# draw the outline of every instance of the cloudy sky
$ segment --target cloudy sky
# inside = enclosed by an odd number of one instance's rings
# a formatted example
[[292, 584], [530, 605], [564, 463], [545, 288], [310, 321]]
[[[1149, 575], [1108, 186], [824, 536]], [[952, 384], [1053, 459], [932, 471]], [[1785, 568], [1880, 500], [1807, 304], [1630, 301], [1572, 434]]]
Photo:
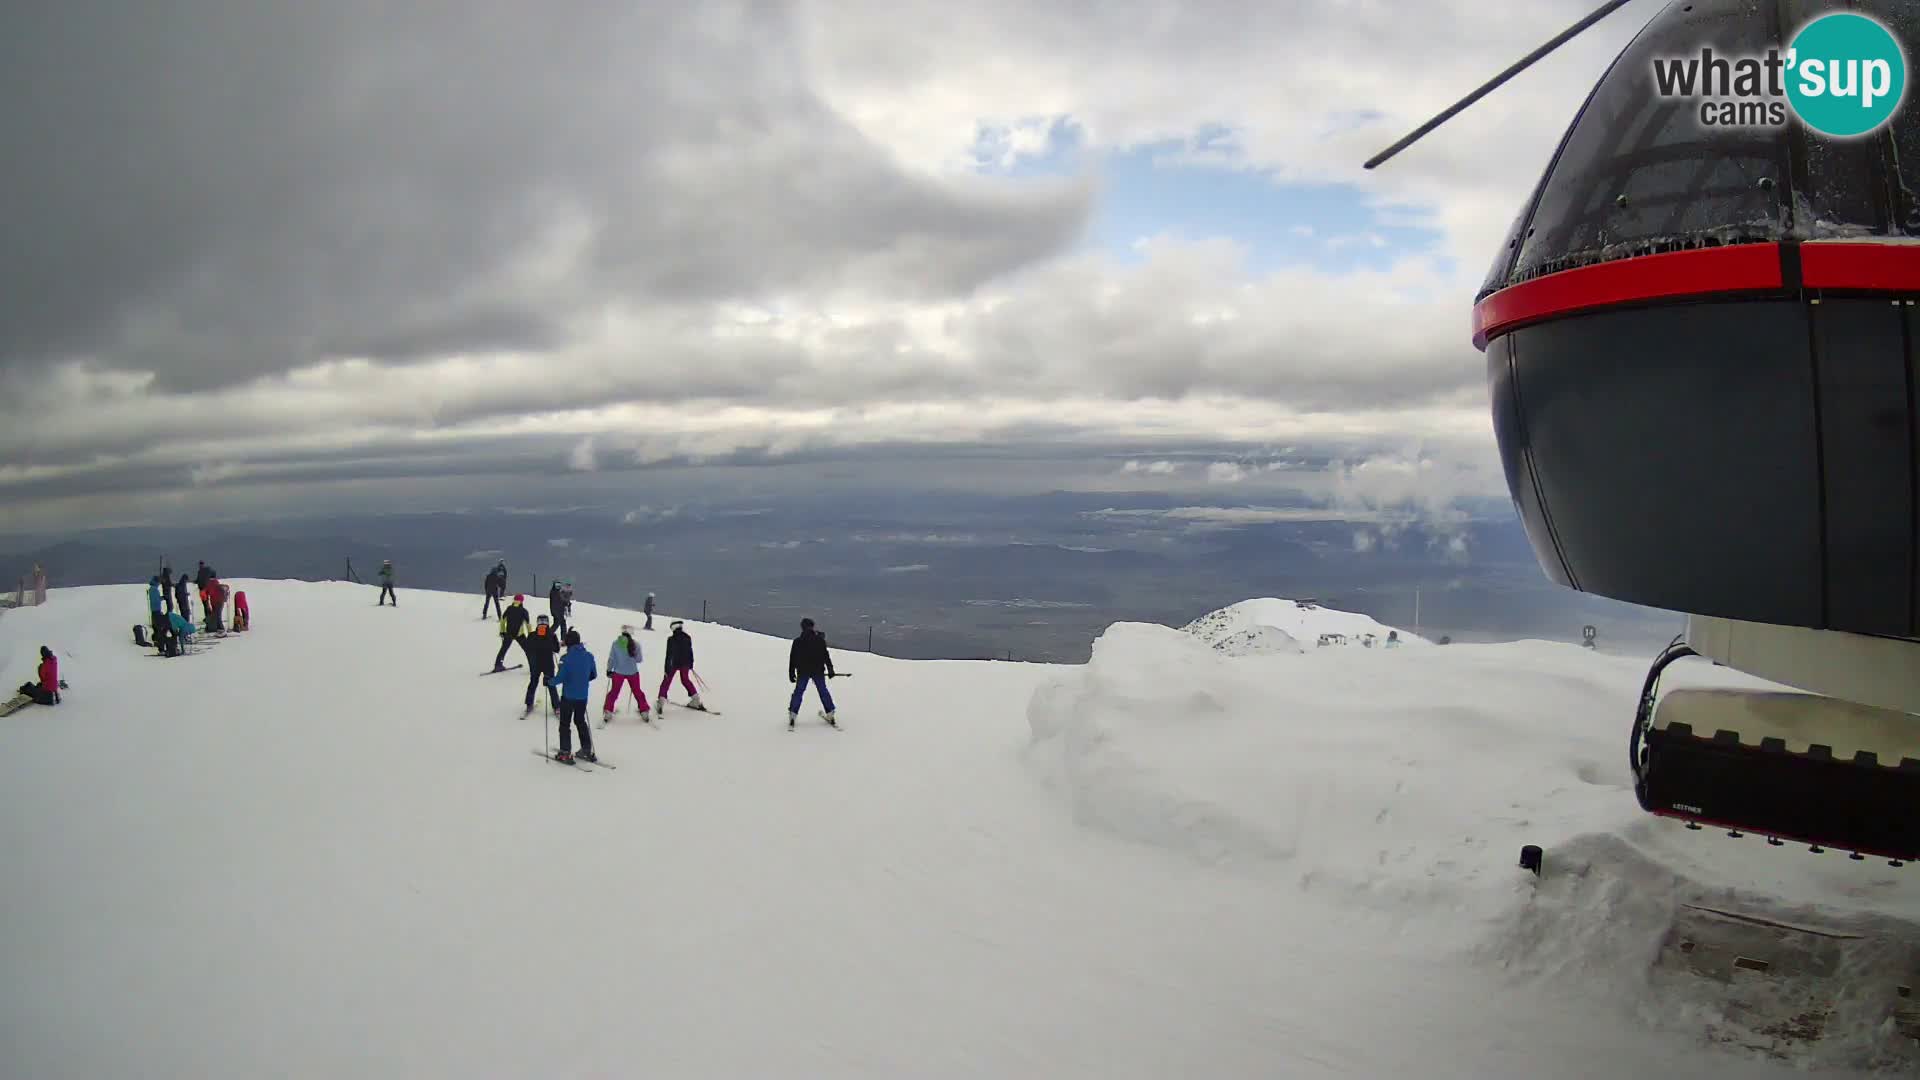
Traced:
[[695, 3], [184, 0], [161, 4], [98, 2], [6, 9], [0, 76], [0, 530], [32, 530], [386, 499], [417, 505], [489, 485], [565, 492], [570, 484], [643, 484], [651, 471], [747, 460], [894, 462], [903, 482], [941, 483], [940, 455], [987, 447], [1077, 468], [1088, 486], [1245, 485], [1297, 476], [1288, 461], [1332, 462], [1321, 487], [1367, 497], [1505, 493], [1492, 448], [1481, 357], [1468, 342], [1469, 303], [1507, 225], [1594, 78], [1659, 4], [1633, 4], [1376, 173], [1364, 159], [1585, 12], [1591, 0], [1537, 0], [1493, 10], [1468, 0], [974, 0], [705, 0]]

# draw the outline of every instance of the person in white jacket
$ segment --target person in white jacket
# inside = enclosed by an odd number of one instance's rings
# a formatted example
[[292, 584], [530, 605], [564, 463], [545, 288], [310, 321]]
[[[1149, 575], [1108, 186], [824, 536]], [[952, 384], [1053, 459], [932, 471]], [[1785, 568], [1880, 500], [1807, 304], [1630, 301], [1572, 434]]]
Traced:
[[651, 719], [651, 709], [639, 682], [639, 667], [641, 660], [641, 650], [632, 625], [623, 625], [621, 634], [611, 645], [606, 664], [610, 685], [603, 707], [603, 724], [611, 721], [622, 685], [627, 685], [638, 703], [641, 720], [648, 723]]

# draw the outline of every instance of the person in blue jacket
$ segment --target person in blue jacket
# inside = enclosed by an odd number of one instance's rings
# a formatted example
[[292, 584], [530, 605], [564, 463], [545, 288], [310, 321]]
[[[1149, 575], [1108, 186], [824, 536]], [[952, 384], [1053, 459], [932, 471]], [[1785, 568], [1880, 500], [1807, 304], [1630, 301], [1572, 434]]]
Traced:
[[147, 596], [150, 610], [150, 623], [153, 633], [154, 646], [164, 655], [174, 655], [174, 650], [171, 646], [172, 631], [164, 608], [167, 597], [161, 585], [161, 578], [153, 575], [150, 579]]
[[594, 656], [581, 643], [581, 638], [577, 630], [569, 629], [564, 638], [567, 648], [560, 662], [555, 679], [561, 687], [561, 710], [559, 724], [560, 750], [555, 756], [558, 761], [572, 762], [575, 756], [571, 749], [570, 721], [578, 730], [581, 747], [579, 757], [589, 762], [597, 760], [593, 751], [590, 731], [586, 716], [591, 684], [599, 676]]

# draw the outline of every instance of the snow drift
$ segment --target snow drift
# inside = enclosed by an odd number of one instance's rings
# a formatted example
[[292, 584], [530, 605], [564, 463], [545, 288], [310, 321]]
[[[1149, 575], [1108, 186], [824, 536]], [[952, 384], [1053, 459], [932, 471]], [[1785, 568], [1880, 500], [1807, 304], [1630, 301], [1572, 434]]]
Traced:
[[[1643, 1024], [1823, 1067], [1899, 1069], [1920, 1064], [1915, 1041], [1894, 1022], [1904, 1003], [1897, 990], [1920, 973], [1920, 893], [1912, 870], [1773, 849], [1642, 815], [1632, 796], [1624, 745], [1645, 665], [1574, 646], [1541, 642], [1403, 649], [1321, 648], [1294, 655], [1230, 655], [1218, 647], [1251, 620], [1292, 621], [1299, 633], [1352, 632], [1342, 613], [1304, 610], [1271, 599], [1220, 611], [1182, 630], [1118, 623], [1096, 642], [1090, 664], [1050, 679], [1031, 701], [1029, 759], [1078, 822], [1209, 867], [1258, 877], [1348, 910], [1370, 910], [1444, 955], [1528, 984], [1550, 983]], [[1845, 977], [1815, 986], [1783, 973], [1761, 995], [1673, 969], [1677, 919], [1699, 907], [1804, 922], [1849, 945]], [[1528, 843], [1545, 847], [1549, 866], [1540, 880], [1516, 869], [1520, 847]], [[1738, 673], [1677, 669], [1673, 678], [1712, 685], [1752, 683]], [[1784, 1022], [1812, 1012], [1818, 1038], [1797, 1037]]]

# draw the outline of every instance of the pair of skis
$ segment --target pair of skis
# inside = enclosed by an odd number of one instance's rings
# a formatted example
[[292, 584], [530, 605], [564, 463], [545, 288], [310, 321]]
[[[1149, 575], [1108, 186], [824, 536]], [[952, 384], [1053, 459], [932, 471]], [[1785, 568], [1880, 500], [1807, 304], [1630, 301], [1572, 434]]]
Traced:
[[583, 772], [589, 772], [596, 768], [603, 768], [612, 769], [618, 767], [602, 759], [589, 762], [576, 757], [570, 761], [563, 761], [554, 754], [540, 750], [530, 750], [534, 755], [555, 764], [571, 766]]

